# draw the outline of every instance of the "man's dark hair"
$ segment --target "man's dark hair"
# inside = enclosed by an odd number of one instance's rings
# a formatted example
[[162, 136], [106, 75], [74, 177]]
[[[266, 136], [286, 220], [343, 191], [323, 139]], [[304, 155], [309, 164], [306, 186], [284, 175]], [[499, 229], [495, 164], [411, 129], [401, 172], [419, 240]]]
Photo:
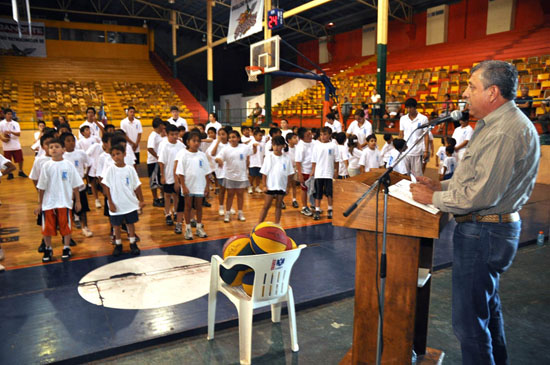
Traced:
[[130, 106], [126, 109], [129, 111], [129, 110], [133, 110], [136, 111], [135, 107], [134, 106]]
[[446, 153], [449, 153], [447, 154], [452, 155], [454, 153], [455, 149], [455, 147], [451, 145], [450, 145], [445, 148]]
[[209, 113], [213, 116], [215, 121], [219, 120], [218, 119], [217, 113], [213, 112]]
[[169, 123], [166, 127], [166, 132], [167, 134], [171, 132], [179, 132], [178, 127], [174, 125]]
[[389, 142], [392, 137], [393, 136], [389, 133], [385, 133], [383, 139], [387, 142]]
[[305, 134], [308, 130], [308, 129], [304, 127], [300, 127], [299, 129], [298, 127], [298, 135], [299, 139], [303, 139], [305, 135]]
[[39, 120], [38, 119], [37, 124], [42, 124], [46, 125], [46, 122], [43, 120]]
[[178, 111], [179, 113], [179, 110], [177, 106], [171, 106], [170, 111], [170, 112], [174, 111]]
[[405, 102], [405, 107], [412, 107], [416, 108], [418, 103], [417, 104], [417, 100], [413, 98], [408, 98]]
[[364, 117], [365, 117], [365, 113], [363, 109], [357, 109], [354, 114], [355, 116]]
[[8, 112], [13, 114], [13, 110], [9, 108], [5, 108], [7, 109], [4, 109], [4, 113], [7, 114]]
[[333, 113], [327, 113], [326, 116], [327, 119], [331, 119], [334, 120], [335, 118], [335, 114]]
[[281, 132], [281, 130], [280, 129], [276, 127], [273, 127], [269, 129], [269, 133], [270, 137], [272, 137], [277, 133]]
[[94, 107], [89, 107], [86, 109], [86, 113], [87, 115], [88, 111], [91, 111], [89, 110], [93, 111], [94, 116], [96, 113], [96, 111]]
[[403, 139], [395, 139], [393, 142], [393, 144], [396, 150], [400, 152], [403, 150], [406, 144], [406, 141]]
[[161, 118], [157, 117], [156, 116], [153, 120], [152, 125], [154, 129], [158, 128], [163, 122]]
[[516, 97], [518, 84], [518, 72], [514, 65], [507, 62], [495, 60], [488, 60], [480, 63], [471, 69], [471, 75], [480, 70], [480, 79], [485, 89], [493, 85], [498, 87], [503, 98], [508, 100], [512, 100]]

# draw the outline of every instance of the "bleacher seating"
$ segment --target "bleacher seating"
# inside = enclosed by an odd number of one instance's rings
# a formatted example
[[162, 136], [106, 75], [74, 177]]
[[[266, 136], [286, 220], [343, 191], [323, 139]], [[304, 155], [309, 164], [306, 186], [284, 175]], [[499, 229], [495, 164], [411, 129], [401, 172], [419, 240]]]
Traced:
[[0, 84], [1, 95], [0, 106], [4, 108], [8, 108], [8, 107], [12, 108], [17, 109], [19, 97], [18, 94], [18, 85], [17, 81], [13, 81], [8, 79], [4, 79]]

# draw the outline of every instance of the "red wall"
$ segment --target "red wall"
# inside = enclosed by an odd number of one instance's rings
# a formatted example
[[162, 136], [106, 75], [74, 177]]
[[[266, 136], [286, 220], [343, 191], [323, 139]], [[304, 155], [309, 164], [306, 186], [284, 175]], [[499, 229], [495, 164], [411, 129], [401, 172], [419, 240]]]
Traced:
[[[463, 0], [449, 6], [448, 43], [463, 41], [469, 39], [479, 39], [486, 35], [488, 0]], [[389, 21], [388, 42], [388, 48], [389, 52], [425, 46], [426, 36], [426, 11], [413, 15], [413, 24], [407, 24], [394, 20]], [[334, 43], [327, 46], [332, 52], [332, 62], [337, 63], [345, 62], [360, 56], [361, 48], [361, 28], [351, 31], [334, 35]], [[517, 0], [516, 5], [515, 30], [525, 30], [545, 23], [544, 12], [540, 3], [549, 0]], [[317, 63], [319, 58], [318, 40], [313, 40], [298, 45], [298, 50]], [[305, 67], [310, 66], [299, 57], [298, 64]]]

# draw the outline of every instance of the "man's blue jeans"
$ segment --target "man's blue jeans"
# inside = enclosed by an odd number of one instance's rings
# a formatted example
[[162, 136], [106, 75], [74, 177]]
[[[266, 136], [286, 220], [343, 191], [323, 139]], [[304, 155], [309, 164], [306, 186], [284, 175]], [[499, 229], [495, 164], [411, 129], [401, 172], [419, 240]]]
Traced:
[[468, 222], [457, 224], [454, 233], [453, 265], [452, 272], [452, 319], [454, 332], [461, 344], [463, 364], [509, 364], [507, 353], [500, 298], [498, 293], [500, 274], [507, 270], [510, 266], [516, 253], [521, 229], [521, 222], [505, 223], [489, 223]]

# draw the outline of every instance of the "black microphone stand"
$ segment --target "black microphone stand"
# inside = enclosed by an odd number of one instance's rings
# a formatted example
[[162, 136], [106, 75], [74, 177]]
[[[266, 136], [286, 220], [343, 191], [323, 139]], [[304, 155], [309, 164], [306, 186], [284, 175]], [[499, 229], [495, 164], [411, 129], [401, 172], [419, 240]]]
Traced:
[[[388, 167], [384, 173], [376, 180], [366, 192], [343, 213], [344, 217], [348, 217], [358, 206], [365, 198], [369, 198], [367, 202], [374, 196], [374, 192], [381, 183], [384, 188], [384, 202], [383, 225], [383, 237], [382, 250], [380, 260], [380, 270], [379, 274], [380, 282], [380, 289], [378, 301], [379, 305], [379, 316], [377, 338], [377, 345], [376, 364], [380, 365], [383, 348], [383, 322], [384, 314], [385, 292], [385, 284], [387, 273], [386, 246], [387, 232], [387, 208], [389, 192], [389, 187], [391, 183], [390, 174], [393, 170], [393, 167]], [[400, 153], [393, 166], [396, 165], [408, 155], [414, 146], [423, 141], [425, 136], [433, 129], [434, 125], [425, 125], [417, 129], [425, 127], [425, 131], [405, 153]]]

